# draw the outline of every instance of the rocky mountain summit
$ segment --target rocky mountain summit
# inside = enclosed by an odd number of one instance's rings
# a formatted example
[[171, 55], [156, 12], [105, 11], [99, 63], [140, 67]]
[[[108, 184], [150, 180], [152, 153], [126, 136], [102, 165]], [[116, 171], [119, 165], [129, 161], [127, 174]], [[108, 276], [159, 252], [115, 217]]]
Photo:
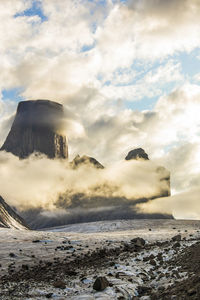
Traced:
[[104, 166], [100, 163], [94, 158], [89, 156], [83, 155], [84, 156], [77, 155], [70, 164], [73, 169], [77, 169], [78, 167], [83, 165], [86, 164], [92, 167], [94, 167], [98, 169], [104, 169]]
[[[171, 195], [170, 186], [170, 173], [166, 168], [162, 166], [158, 166], [156, 170], [157, 175], [158, 173], [159, 181], [165, 183], [165, 188], [161, 190], [159, 195], [155, 196], [158, 197], [166, 197]], [[140, 148], [136, 148], [136, 149], [130, 151], [125, 158], [125, 160], [129, 161], [132, 160], [149, 160], [148, 154], [146, 153], [144, 149]]]
[[6, 228], [23, 229], [28, 229], [28, 228], [24, 220], [8, 205], [0, 195], [0, 227]]
[[[31, 228], [35, 229], [63, 225], [73, 223], [79, 223], [103, 220], [130, 219], [173, 219], [172, 215], [160, 213], [147, 213], [138, 211], [136, 205], [139, 203], [144, 203], [156, 198], [165, 197], [170, 196], [170, 172], [164, 167], [155, 165], [152, 169], [152, 176], [156, 176], [157, 179], [155, 183], [158, 187], [157, 192], [150, 197], [146, 198], [144, 197], [140, 197], [132, 199], [127, 199], [124, 197], [111, 192], [118, 190], [118, 185], [114, 186], [108, 182], [100, 182], [88, 188], [88, 193], [84, 190], [80, 192], [68, 189], [60, 194], [55, 204], [58, 209], [62, 209], [63, 214], [58, 217], [43, 213], [43, 209], [32, 209], [27, 211], [23, 211], [22, 215], [26, 221], [27, 221]], [[69, 165], [71, 169], [76, 170], [80, 167], [85, 166], [85, 165], [90, 168], [98, 169], [102, 173], [106, 168], [102, 164], [92, 157], [84, 155], [83, 156], [77, 155]], [[141, 148], [135, 149], [129, 152], [129, 160], [125, 159], [127, 164], [131, 163], [132, 160], [139, 160], [138, 165], [143, 160], [149, 163], [149, 159], [145, 151]], [[144, 158], [138, 157], [138, 153], [142, 155]]]
[[[142, 193], [133, 195], [128, 198], [120, 191], [121, 183], [115, 181], [115, 175], [111, 180], [103, 179], [107, 169], [97, 160], [93, 157], [85, 155], [81, 156], [77, 155], [70, 163], [66, 165], [76, 178], [77, 183], [81, 188], [66, 187], [56, 198], [54, 204], [57, 209], [63, 211], [63, 215], [44, 214], [42, 207], [31, 208], [21, 212], [21, 214], [31, 228], [38, 228], [69, 224], [74, 223], [102, 220], [119, 219], [154, 218], [172, 218], [172, 215], [154, 214], [146, 214], [138, 211], [137, 204], [146, 202], [159, 197], [165, 197], [170, 195], [170, 172], [163, 167], [157, 166], [149, 161], [148, 154], [141, 148], [131, 150], [126, 156], [124, 164], [131, 168], [131, 164], [133, 160], [137, 160], [137, 167], [148, 165], [148, 168], [144, 169], [142, 174], [147, 174], [147, 178], [154, 178], [152, 190], [149, 194]], [[65, 124], [64, 108], [61, 104], [47, 100], [21, 101], [18, 106], [16, 115], [10, 131], [5, 142], [0, 150], [10, 152], [17, 156], [21, 159], [26, 158], [33, 153], [39, 153], [44, 154], [49, 158], [68, 159], [68, 146], [64, 132]], [[93, 172], [97, 178], [94, 183], [87, 182], [87, 188], [81, 186], [81, 182], [82, 178], [79, 174], [78, 169], [86, 165], [89, 167], [87, 172]], [[134, 178], [127, 178], [135, 190], [139, 189], [136, 179], [134, 183]], [[11, 212], [4, 204], [2, 210]], [[140, 174], [142, 184], [146, 184], [145, 180]], [[132, 175], [137, 179], [137, 174], [133, 174], [134, 170], [134, 165]], [[90, 168], [99, 169], [96, 173]], [[126, 186], [126, 180], [121, 184]], [[98, 182], [98, 175], [100, 180]], [[2, 223], [5, 217], [2, 219]]]
[[148, 154], [141, 148], [136, 148], [138, 149], [131, 150], [127, 155], [125, 158], [125, 160], [139, 159], [148, 160], [149, 160]]
[[[155, 195], [155, 198], [160, 197], [165, 197], [170, 196], [171, 193], [170, 188], [170, 173], [166, 168], [162, 166], [158, 166], [156, 169], [156, 173], [158, 174], [158, 181], [163, 182], [164, 189], [160, 190], [160, 193], [157, 195]], [[104, 169], [104, 166], [98, 161], [94, 158], [89, 156], [83, 155], [84, 156], [77, 155], [70, 164], [70, 166], [74, 169], [76, 169], [81, 166], [85, 164], [86, 164], [91, 167], [94, 167], [98, 169]], [[145, 161], [150, 160], [147, 153], [146, 153], [144, 149], [140, 148], [137, 148], [132, 150], [126, 155], [125, 159], [126, 161], [137, 160], [141, 160]]]
[[47, 100], [38, 100], [32, 101], [23, 101], [18, 104], [17, 112], [13, 123], [10, 131], [1, 149], [12, 153], [20, 158], [25, 158], [34, 152], [38, 152], [46, 155], [50, 158], [64, 158], [64, 159], [68, 157], [68, 148], [66, 138], [62, 133], [64, 117], [64, 112], [63, 107], [61, 104]]

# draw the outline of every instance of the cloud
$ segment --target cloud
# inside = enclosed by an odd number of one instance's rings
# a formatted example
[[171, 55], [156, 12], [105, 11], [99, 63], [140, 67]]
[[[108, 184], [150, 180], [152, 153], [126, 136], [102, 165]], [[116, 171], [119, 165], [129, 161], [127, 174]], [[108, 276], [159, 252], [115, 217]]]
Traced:
[[200, 149], [200, 145], [199, 141], [194, 143], [185, 142], [181, 144], [174, 146], [172, 150], [168, 153], [162, 161], [164, 164], [168, 166], [171, 172], [172, 192], [173, 195], [171, 197], [156, 199], [145, 204], [137, 205], [141, 212], [145, 211], [147, 213], [164, 213], [173, 214], [174, 218], [196, 219], [200, 219], [199, 199], [199, 195], [200, 191], [199, 187], [200, 181], [200, 160], [199, 155]]
[[178, 51], [190, 51], [199, 45], [198, 31], [200, 26], [198, 17], [200, 8], [199, 2], [195, 0], [173, 1], [155, 0], [149, 1], [128, 1], [128, 5], [124, 4], [115, 5], [106, 19], [102, 27], [98, 28], [97, 33], [97, 38], [99, 50], [102, 54], [104, 59], [104, 63], [102, 72], [107, 72], [118, 67], [128, 67], [135, 59], [139, 58], [147, 60], [152, 60], [171, 55]]
[[[9, 153], [2, 151], [0, 154], [0, 165], [1, 181], [0, 188], [1, 194], [9, 204], [21, 209], [36, 208], [41, 208], [49, 210], [55, 209], [58, 197], [65, 194], [65, 208], [76, 207], [81, 207], [96, 208], [108, 206], [115, 206], [117, 201], [117, 205], [123, 205], [124, 202], [134, 201], [140, 198], [147, 198], [155, 196], [167, 189], [167, 183], [164, 181], [160, 181], [160, 176], [166, 177], [164, 173], [160, 175], [155, 164], [149, 161], [122, 161], [114, 164], [102, 170], [94, 168], [87, 164], [75, 170], [70, 168], [67, 162], [49, 159], [44, 156], [39, 157], [32, 155], [28, 159], [20, 160], [15, 156]], [[89, 201], [89, 199], [94, 199], [94, 197], [99, 197], [99, 202]], [[74, 197], [74, 195], [84, 195], [82, 202], [80, 197]]]
[[[0, 32], [1, 47], [0, 52], [2, 60], [0, 79], [0, 90], [20, 87], [22, 91], [21, 95], [26, 99], [49, 99], [63, 103], [66, 111], [66, 131], [69, 139], [70, 157], [73, 158], [77, 154], [88, 154], [109, 165], [123, 158], [128, 151], [137, 147], [143, 147], [152, 158], [163, 164], [173, 172], [172, 179], [173, 192], [177, 192], [192, 186], [192, 180], [187, 181], [186, 167], [192, 178], [196, 178], [198, 159], [195, 158], [196, 165], [192, 163], [193, 153], [192, 148], [197, 149], [199, 144], [199, 109], [200, 89], [198, 83], [198, 75], [195, 76], [196, 84], [191, 84], [184, 74], [177, 54], [185, 52], [189, 53], [200, 45], [199, 35], [200, 25], [199, 19], [200, 5], [198, 0], [139, 0], [122, 3], [118, 1], [106, 1], [105, 5], [101, 5], [99, 1], [43, 0], [38, 2], [46, 20], [42, 21], [39, 15], [31, 16], [23, 15], [24, 11], [32, 6], [32, 1], [14, 0], [0, 1], [0, 13], [2, 25]], [[9, 130], [16, 107], [16, 102], [4, 101], [3, 96], [0, 106], [0, 143], [2, 144]], [[143, 101], [151, 98], [155, 100], [151, 111], [132, 111], [130, 102]], [[54, 193], [59, 192], [62, 186], [58, 185]], [[181, 154], [183, 163], [177, 158]]]
[[4, 101], [0, 100], [0, 138], [0, 148], [3, 143], [10, 129], [14, 119], [16, 108], [16, 103], [13, 102], [8, 100], [6, 103]]
[[[152, 158], [163, 156], [162, 160], [164, 160], [166, 154], [174, 145], [185, 142], [192, 143], [199, 143], [199, 128], [200, 124], [198, 116], [198, 112], [200, 108], [200, 90], [198, 85], [185, 84], [172, 92], [171, 94], [160, 97], [152, 111], [146, 111], [140, 112], [115, 106], [112, 100], [109, 101], [104, 95], [99, 94], [98, 90], [84, 88], [74, 97], [72, 97], [67, 108], [69, 111], [72, 110], [74, 114], [72, 118], [79, 121], [82, 125], [84, 129], [84, 136], [79, 136], [79, 139], [75, 138], [70, 134], [69, 143], [73, 156], [79, 153], [93, 156], [105, 163], [109, 163], [116, 159], [122, 159], [128, 151], [139, 146], [143, 148], [149, 153]], [[166, 166], [168, 167], [170, 158]]]
[[186, 192], [175, 195], [170, 197], [164, 198], [156, 199], [147, 203], [137, 205], [138, 208], [141, 213], [143, 212], [148, 213], [156, 213], [173, 214], [173, 216], [177, 219], [200, 219], [199, 198], [200, 189], [198, 188], [192, 188]]
[[[170, 60], [165, 64], [164, 63], [156, 68], [143, 73], [142, 76], [136, 72], [134, 75], [132, 71], [130, 74], [123, 74], [123, 70], [120, 70], [120, 74], [112, 77], [109, 85], [103, 86], [101, 90], [104, 95], [111, 98], [116, 99], [122, 99], [134, 102], [139, 101], [145, 97], [150, 98], [161, 96], [166, 86], [172, 83], [176, 86], [176, 84], [183, 82], [184, 77], [181, 73], [181, 68], [180, 63]], [[127, 80], [127, 82], [125, 81], [123, 85], [123, 80]]]
[[195, 74], [193, 78], [194, 78], [195, 81], [199, 83], [200, 81], [200, 73], [196, 73], [198, 74]]
[[[48, 19], [42, 23], [39, 16], [14, 16], [29, 7], [31, 3], [18, 0], [12, 8], [9, 0], [1, 11], [4, 27], [0, 34], [2, 45], [1, 54], [4, 63], [1, 73], [1, 84], [3, 89], [15, 86], [19, 86], [24, 88], [23, 96], [29, 99], [38, 98], [47, 98], [61, 101], [70, 95], [75, 93], [83, 86], [101, 87], [102, 83], [101, 76], [104, 82], [107, 78], [112, 78], [113, 72], [120, 68], [134, 68], [135, 61], [142, 58], [144, 63], [151, 61], [156, 58], [161, 59], [178, 51], [190, 51], [199, 45], [198, 31], [199, 27], [199, 4], [196, 0], [188, 1], [160, 1], [130, 1], [126, 4], [112, 3], [108, 1], [106, 6], [101, 6], [96, 2], [87, 2], [87, 6], [81, 1], [74, 2], [70, 0], [60, 1], [40, 1], [43, 13]], [[149, 73], [145, 79], [151, 84], [161, 78], [167, 81], [177, 79], [177, 70], [170, 69], [166, 70], [165, 67], [158, 70], [157, 75]], [[138, 89], [133, 86], [129, 94], [133, 92], [132, 99], [134, 99], [134, 91]], [[85, 47], [89, 47], [90, 51], [81, 51]], [[178, 16], [174, 17], [174, 11], [179, 11]], [[166, 77], [162, 74], [166, 73]]]
[[164, 157], [163, 163], [169, 167], [171, 171], [172, 177], [172, 189], [175, 191], [172, 193], [176, 193], [186, 191], [189, 189], [194, 189], [198, 187], [199, 178], [200, 174], [200, 157], [199, 159], [200, 143], [198, 142], [182, 142], [172, 148], [170, 152]]

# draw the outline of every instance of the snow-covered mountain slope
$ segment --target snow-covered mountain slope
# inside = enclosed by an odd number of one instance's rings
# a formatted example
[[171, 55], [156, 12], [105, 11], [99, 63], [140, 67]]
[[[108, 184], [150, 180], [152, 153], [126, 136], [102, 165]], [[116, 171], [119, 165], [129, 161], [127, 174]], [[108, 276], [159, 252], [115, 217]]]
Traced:
[[0, 227], [8, 228], [23, 229], [28, 229], [28, 228], [24, 220], [8, 205], [0, 195]]

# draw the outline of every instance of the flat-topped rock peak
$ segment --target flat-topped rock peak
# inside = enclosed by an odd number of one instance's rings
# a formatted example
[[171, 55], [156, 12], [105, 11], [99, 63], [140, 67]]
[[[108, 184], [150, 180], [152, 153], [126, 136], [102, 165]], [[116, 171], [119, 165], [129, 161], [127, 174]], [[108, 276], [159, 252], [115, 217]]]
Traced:
[[10, 131], [1, 149], [12, 153], [17, 156], [21, 158], [25, 158], [34, 152], [38, 152], [46, 155], [50, 158], [68, 158], [68, 149], [66, 137], [63, 133], [64, 115], [64, 110], [62, 104], [48, 100], [29, 100], [25, 101], [19, 102], [15, 118]]

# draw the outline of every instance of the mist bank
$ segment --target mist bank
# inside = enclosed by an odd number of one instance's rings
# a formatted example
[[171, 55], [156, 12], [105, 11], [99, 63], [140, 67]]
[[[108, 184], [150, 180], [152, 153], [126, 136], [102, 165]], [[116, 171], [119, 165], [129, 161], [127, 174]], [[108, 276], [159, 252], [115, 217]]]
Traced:
[[49, 220], [59, 219], [61, 224], [74, 222], [121, 218], [128, 218], [136, 216], [137, 212], [135, 206], [138, 202], [145, 202], [156, 197], [164, 196], [169, 189], [168, 182], [162, 179], [169, 176], [169, 172], [163, 168], [162, 173], [160, 168], [152, 162], [148, 160], [140, 160], [120, 161], [104, 168], [97, 168], [88, 161], [84, 161], [79, 167], [74, 168], [66, 160], [50, 159], [45, 155], [34, 154], [22, 160], [10, 153], [1, 150], [0, 155], [0, 170], [1, 176], [0, 191], [1, 195], [5, 198], [9, 205], [13, 206], [25, 216], [26, 222], [34, 214], [36, 222], [40, 226], [59, 225], [54, 221], [50, 222]]
[[20, 212], [22, 217], [27, 221], [32, 229], [39, 229], [60, 226], [68, 224], [73, 224], [98, 221], [132, 219], [173, 219], [173, 216], [171, 214], [157, 213], [150, 213], [140, 212], [135, 205], [126, 205], [114, 207], [104, 207], [93, 209], [78, 209], [80, 208], [64, 210], [58, 209], [53, 211], [46, 211], [42, 209], [32, 209]]
[[147, 213], [152, 214], [156, 213], [171, 214], [177, 219], [188, 219], [199, 220], [200, 216], [200, 209], [199, 202], [200, 188], [196, 187], [192, 187], [181, 193], [179, 193], [169, 197], [159, 198], [152, 200], [151, 200], [147, 203], [141, 203], [136, 205], [139, 213]]

